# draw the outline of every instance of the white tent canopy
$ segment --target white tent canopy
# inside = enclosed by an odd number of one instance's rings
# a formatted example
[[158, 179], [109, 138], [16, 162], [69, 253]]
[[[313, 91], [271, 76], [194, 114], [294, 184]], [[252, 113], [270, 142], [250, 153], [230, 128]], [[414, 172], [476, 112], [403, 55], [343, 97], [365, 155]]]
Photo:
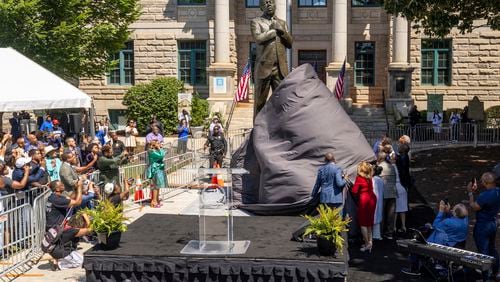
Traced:
[[11, 48], [0, 48], [0, 112], [8, 112], [26, 110], [32, 110], [82, 108], [91, 108], [91, 98], [86, 94], [77, 88], [31, 60], [15, 50]]

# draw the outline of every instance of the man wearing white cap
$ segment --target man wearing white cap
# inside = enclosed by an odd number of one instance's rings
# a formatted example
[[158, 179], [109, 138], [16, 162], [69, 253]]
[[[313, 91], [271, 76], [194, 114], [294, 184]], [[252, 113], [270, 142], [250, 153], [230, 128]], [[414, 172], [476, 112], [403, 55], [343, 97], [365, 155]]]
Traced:
[[17, 159], [15, 164], [15, 168], [12, 174], [12, 180], [21, 182], [24, 177], [24, 173], [27, 165], [29, 173], [28, 180], [26, 185], [23, 189], [25, 190], [30, 188], [31, 184], [40, 180], [44, 173], [45, 173], [44, 168], [40, 167], [37, 171], [32, 173], [30, 163], [33, 160], [30, 158], [22, 157]]

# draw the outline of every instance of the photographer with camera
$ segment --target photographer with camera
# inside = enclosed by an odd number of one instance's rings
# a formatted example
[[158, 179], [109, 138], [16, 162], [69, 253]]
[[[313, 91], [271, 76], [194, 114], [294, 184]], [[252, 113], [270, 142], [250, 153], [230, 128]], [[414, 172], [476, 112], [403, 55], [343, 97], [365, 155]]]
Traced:
[[468, 227], [468, 212], [466, 207], [462, 204], [457, 204], [450, 210], [450, 205], [447, 200], [441, 200], [439, 204], [439, 211], [432, 225], [434, 231], [431, 234], [427, 240], [429, 242], [452, 247], [465, 247], [464, 243], [467, 237]]
[[[468, 183], [467, 188], [469, 199], [469, 203], [471, 207], [476, 213], [476, 221], [473, 232], [473, 235], [478, 251], [483, 254], [495, 257], [495, 263], [492, 267], [492, 278], [495, 278], [499, 270], [499, 256], [496, 247], [495, 242], [497, 230], [497, 215], [500, 210], [500, 188], [496, 184], [495, 174], [491, 172], [486, 172], [481, 177], [480, 181], [486, 190], [480, 193], [476, 200], [474, 198], [474, 194], [478, 189], [478, 185], [476, 179]], [[483, 273], [483, 278], [486, 279], [490, 277], [489, 273]]]
[[[450, 211], [450, 205], [447, 200], [441, 200], [439, 204], [439, 211], [432, 225], [431, 233], [427, 240], [427, 242], [458, 248], [465, 248], [465, 243], [468, 231], [468, 212], [466, 207], [462, 204], [456, 204]], [[438, 271], [444, 269], [434, 262], [430, 262], [424, 257], [414, 255], [410, 255], [411, 267], [400, 270], [407, 275], [420, 276], [420, 267], [422, 262], [432, 263]], [[446, 272], [441, 275], [446, 276]]]
[[109, 145], [104, 145], [102, 149], [102, 156], [97, 160], [97, 166], [100, 171], [100, 175], [101, 179], [100, 180], [106, 183], [113, 183], [117, 184], [119, 179], [119, 166], [124, 164], [128, 162], [128, 154], [126, 151], [117, 157], [113, 157], [113, 148]]
[[65, 223], [71, 212], [71, 208], [78, 207], [82, 204], [82, 195], [83, 183], [80, 179], [76, 183], [75, 191], [73, 199], [64, 195], [65, 189], [65, 185], [60, 181], [56, 180], [51, 182], [49, 186], [52, 192], [47, 201], [46, 214], [46, 231], [52, 228], [62, 227], [62, 232], [58, 240], [53, 242], [54, 246], [50, 254], [53, 258], [52, 267], [53, 270], [58, 270], [81, 267], [83, 260], [83, 256], [76, 251], [77, 249], [78, 238], [82, 237], [91, 233], [91, 231], [88, 227], [89, 223], [88, 217], [84, 216], [85, 224], [78, 225]]

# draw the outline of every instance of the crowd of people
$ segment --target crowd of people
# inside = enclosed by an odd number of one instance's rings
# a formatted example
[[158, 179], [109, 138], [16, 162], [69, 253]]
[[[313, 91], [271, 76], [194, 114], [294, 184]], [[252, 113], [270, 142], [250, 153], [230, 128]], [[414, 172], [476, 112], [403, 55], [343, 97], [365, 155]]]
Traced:
[[[135, 137], [138, 135], [135, 121], [130, 120], [125, 131], [125, 142], [122, 142], [115, 131], [110, 131], [107, 120], [100, 121], [96, 127], [96, 137], [82, 136], [78, 142], [72, 136], [66, 136], [57, 119], [47, 115], [38, 130], [26, 134], [21, 128], [20, 123], [16, 121], [18, 114], [14, 112], [11, 133], [0, 133], [0, 192], [2, 196], [14, 194], [16, 199], [25, 199], [31, 203], [33, 197], [23, 197], [35, 188], [42, 190], [50, 188], [51, 192], [47, 200], [46, 231], [57, 226], [64, 226], [64, 230], [60, 239], [51, 254], [54, 259], [53, 269], [63, 269], [81, 266], [82, 258], [76, 250], [79, 239], [83, 237], [87, 241], [92, 239], [89, 227], [90, 218], [77, 216], [77, 211], [86, 208], [94, 208], [96, 202], [105, 198], [117, 205], [128, 199], [131, 182], [119, 183], [119, 167], [127, 163], [136, 149]], [[167, 187], [164, 159], [166, 152], [163, 146], [163, 125], [153, 116], [146, 132], [146, 147], [148, 159], [146, 178], [151, 179], [151, 206], [155, 208], [161, 207], [159, 189]], [[7, 234], [3, 234], [1, 242], [7, 244], [9, 239]], [[24, 203], [15, 201], [19, 205]]]
[[[136, 139], [139, 134], [136, 121], [129, 120], [125, 129], [124, 143], [116, 131], [110, 131], [108, 119], [97, 122], [95, 138], [83, 134], [78, 142], [74, 137], [66, 135], [57, 118], [46, 115], [38, 130], [28, 133], [21, 126], [18, 114], [14, 113], [11, 122], [11, 133], [0, 134], [0, 192], [2, 196], [16, 194], [16, 199], [20, 195], [25, 194], [37, 187], [51, 190], [47, 205], [46, 230], [59, 226], [64, 226], [64, 230], [60, 239], [51, 254], [54, 260], [52, 264], [54, 269], [64, 269], [81, 266], [83, 257], [76, 250], [79, 239], [92, 240], [92, 232], [89, 228], [91, 218], [76, 216], [78, 211], [85, 208], [94, 208], [97, 202], [105, 198], [117, 205], [129, 197], [129, 186], [134, 185], [135, 178], [120, 184], [119, 177], [119, 167], [127, 163], [134, 153], [146, 151], [147, 163], [145, 178], [150, 180], [151, 195], [150, 206], [157, 209], [162, 206], [159, 195], [159, 189], [168, 187], [164, 161], [166, 153], [163, 124], [153, 115], [145, 133], [146, 148], [138, 148]], [[214, 117], [209, 127], [209, 134], [204, 149], [209, 149], [210, 167], [222, 166], [222, 161], [227, 149], [227, 143], [223, 133], [223, 129], [218, 117]], [[190, 124], [192, 116], [184, 109], [179, 116], [179, 125], [177, 129], [179, 135], [177, 153], [182, 154], [186, 152], [188, 137], [191, 133]]]
[[[312, 192], [312, 198], [319, 193], [320, 203], [325, 204], [333, 208], [345, 207], [346, 201], [350, 195], [355, 204], [357, 211], [354, 224], [360, 226], [362, 241], [360, 251], [370, 253], [374, 245], [374, 240], [393, 240], [396, 236], [405, 237], [408, 233], [406, 222], [406, 212], [408, 212], [408, 191], [413, 188], [413, 180], [410, 174], [410, 138], [404, 134], [393, 147], [392, 140], [385, 136], [376, 142], [373, 149], [377, 160], [371, 163], [365, 162], [359, 163], [357, 167], [357, 175], [353, 183], [336, 162], [333, 153], [329, 152], [325, 154], [325, 164], [319, 168], [315, 185]], [[500, 211], [500, 163], [493, 172], [485, 172], [479, 181], [473, 180], [467, 186], [469, 207], [476, 213], [476, 220], [473, 231], [474, 240], [479, 253], [495, 257], [495, 263], [490, 271], [482, 274], [486, 278], [494, 278], [498, 274], [499, 266], [498, 254], [495, 245], [497, 226], [497, 215]], [[420, 228], [427, 236], [427, 241], [451, 247], [464, 248], [468, 232], [468, 209], [464, 204], [458, 203], [453, 206], [444, 199], [439, 204], [438, 213], [433, 223]], [[409, 275], [420, 275], [420, 265], [422, 258], [411, 256], [413, 268], [401, 270]], [[479, 182], [486, 189], [477, 196], [473, 195], [478, 191]], [[437, 262], [436, 267], [440, 266]]]
[[[423, 131], [425, 128], [419, 128], [417, 125], [422, 123], [422, 115], [415, 104], [413, 105], [408, 112], [408, 118], [410, 129], [408, 133], [413, 138], [416, 140], [422, 141], [428, 138], [433, 138], [439, 140], [444, 139], [443, 132], [443, 123], [445, 122], [444, 113], [435, 110], [430, 117], [430, 121], [432, 124], [432, 135]], [[460, 111], [452, 110], [448, 118], [449, 126], [449, 140], [454, 143], [459, 141], [461, 134], [465, 140], [470, 140], [473, 136], [470, 127], [461, 128], [460, 124], [467, 124], [473, 121], [469, 116], [469, 110], [467, 105]], [[426, 116], [423, 120], [427, 120]]]
[[399, 232], [406, 233], [406, 218], [405, 214], [408, 210], [408, 201], [407, 192], [412, 183], [409, 170], [410, 165], [409, 154], [409, 136], [402, 136], [398, 143], [398, 152], [396, 153], [388, 137], [381, 138], [374, 146], [374, 153], [377, 158], [374, 163], [362, 162], [358, 164], [357, 175], [349, 192], [346, 184], [352, 182], [343, 172], [342, 168], [335, 164], [334, 154], [330, 152], [325, 155], [326, 164], [320, 167], [315, 185], [312, 192], [313, 197], [320, 190], [320, 203], [326, 204], [332, 207], [340, 207], [344, 205], [347, 197], [347, 193], [350, 192], [357, 204], [357, 223], [361, 228], [364, 243], [360, 250], [370, 252], [373, 246], [373, 240], [383, 240], [382, 236], [392, 240], [396, 232], [396, 220], [398, 216], [401, 222]]

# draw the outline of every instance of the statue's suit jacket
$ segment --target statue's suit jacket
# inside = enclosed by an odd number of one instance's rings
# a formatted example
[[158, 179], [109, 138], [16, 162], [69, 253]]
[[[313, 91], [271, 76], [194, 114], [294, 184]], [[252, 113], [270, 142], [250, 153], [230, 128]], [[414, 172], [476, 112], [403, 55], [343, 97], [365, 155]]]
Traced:
[[[275, 17], [271, 20], [261, 17], [256, 17], [251, 22], [251, 31], [253, 36], [256, 41], [256, 53], [257, 55], [255, 65], [254, 75], [256, 79], [264, 79], [270, 75], [275, 64], [277, 62], [281, 74], [285, 78], [288, 74], [288, 66], [286, 60], [286, 48], [291, 48], [292, 42], [293, 40], [291, 36], [288, 32], [286, 22]], [[274, 33], [270, 27], [272, 20], [277, 21], [282, 26], [284, 33], [281, 37], [277, 35], [273, 37]]]

